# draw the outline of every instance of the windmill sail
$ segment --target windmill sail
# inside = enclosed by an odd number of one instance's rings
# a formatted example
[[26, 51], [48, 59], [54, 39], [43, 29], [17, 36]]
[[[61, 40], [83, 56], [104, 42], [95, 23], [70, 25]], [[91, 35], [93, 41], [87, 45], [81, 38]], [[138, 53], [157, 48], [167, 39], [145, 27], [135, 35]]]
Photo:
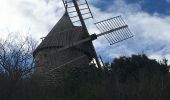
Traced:
[[93, 16], [90, 9], [88, 4], [86, 0], [64, 0], [63, 1], [65, 8], [67, 11], [72, 22], [72, 23], [76, 23], [81, 21], [80, 20], [77, 12], [75, 6], [74, 1], [76, 2], [78, 7], [79, 7], [80, 12], [83, 18], [83, 20], [87, 20], [88, 19], [93, 18]]
[[119, 16], [115, 17], [105, 20], [95, 23], [96, 27], [100, 30], [101, 33], [97, 36], [101, 36], [104, 35], [104, 36], [108, 41], [111, 44], [109, 45], [113, 45], [114, 44], [130, 38], [134, 36], [133, 35], [130, 31], [127, 24], [125, 23], [121, 17], [122, 16]]

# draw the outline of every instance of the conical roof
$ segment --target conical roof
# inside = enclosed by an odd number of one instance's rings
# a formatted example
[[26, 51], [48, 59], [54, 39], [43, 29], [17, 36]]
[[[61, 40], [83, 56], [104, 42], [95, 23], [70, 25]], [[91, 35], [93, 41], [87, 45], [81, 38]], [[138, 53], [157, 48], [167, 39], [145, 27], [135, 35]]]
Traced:
[[60, 32], [73, 27], [73, 25], [71, 21], [67, 12], [62, 16], [62, 17], [53, 28], [49, 33], [47, 36], [49, 36], [57, 34], [57, 32]]
[[77, 41], [83, 39], [81, 38], [85, 36], [85, 35], [83, 31], [82, 27], [78, 26], [73, 26], [73, 25], [70, 19], [68, 14], [66, 12], [63, 16], [52, 29], [49, 33], [40, 44], [36, 49], [33, 54], [35, 57], [36, 52], [37, 52], [43, 49], [50, 48], [60, 48], [64, 46], [69, 45], [69, 44]]

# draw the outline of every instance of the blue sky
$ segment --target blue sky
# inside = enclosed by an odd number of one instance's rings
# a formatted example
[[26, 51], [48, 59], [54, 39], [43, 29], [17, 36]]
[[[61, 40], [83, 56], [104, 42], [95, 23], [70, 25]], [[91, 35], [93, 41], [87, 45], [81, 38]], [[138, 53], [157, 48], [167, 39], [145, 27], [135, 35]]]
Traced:
[[147, 12], [151, 14], [157, 13], [161, 14], [166, 15], [170, 14], [170, 10], [169, 12], [170, 8], [170, 3], [168, 3], [168, 0], [126, 0], [127, 3], [140, 3], [141, 7], [144, 12]]
[[[170, 60], [170, 28], [170, 0], [88, 0], [91, 10], [94, 16], [94, 20], [87, 20], [86, 23], [88, 27], [90, 34], [99, 32], [94, 25], [93, 22], [102, 20], [119, 15], [121, 15], [127, 24], [128, 24], [131, 31], [134, 35], [132, 39], [110, 46], [104, 38], [100, 38], [94, 42], [95, 47], [98, 53], [103, 57], [105, 61], [109, 61], [113, 58], [121, 56], [129, 56], [133, 54], [138, 54], [145, 53], [151, 58], [158, 59], [162, 59], [164, 56]], [[0, 0], [0, 34], [2, 34], [0, 38], [4, 38], [7, 37], [7, 34], [13, 35], [17, 35], [20, 39], [25, 36], [30, 35], [37, 40], [40, 41], [40, 38], [46, 36], [51, 29], [56, 23], [64, 13], [64, 8], [61, 0]], [[20, 35], [17, 34], [20, 33]]]
[[[170, 0], [124, 0], [125, 2], [125, 3], [129, 4], [133, 4], [137, 3], [140, 4], [141, 8], [141, 10], [150, 14], [159, 13], [159, 14], [168, 15], [170, 14], [170, 3], [167, 2], [170, 2]], [[98, 3], [93, 5], [100, 8], [102, 8], [102, 10], [108, 9], [107, 8], [108, 5], [113, 5], [114, 1], [115, 0], [104, 0], [103, 3]]]

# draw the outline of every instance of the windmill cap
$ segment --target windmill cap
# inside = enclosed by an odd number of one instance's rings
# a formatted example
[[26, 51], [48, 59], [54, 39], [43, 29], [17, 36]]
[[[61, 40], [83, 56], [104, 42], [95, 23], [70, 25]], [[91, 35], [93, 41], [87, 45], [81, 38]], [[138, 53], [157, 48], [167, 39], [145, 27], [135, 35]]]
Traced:
[[[72, 22], [71, 21], [67, 12], [66, 11], [62, 17], [52, 29], [48, 34], [46, 37], [39, 45], [35, 50], [33, 53], [33, 55], [34, 57], [36, 53], [42, 49], [47, 48], [49, 48], [55, 46], [57, 45], [54, 43], [56, 39], [57, 35], [55, 35], [61, 31], [65, 30], [66, 29], [72, 28], [73, 26]], [[49, 37], [51, 38], [48, 38]]]

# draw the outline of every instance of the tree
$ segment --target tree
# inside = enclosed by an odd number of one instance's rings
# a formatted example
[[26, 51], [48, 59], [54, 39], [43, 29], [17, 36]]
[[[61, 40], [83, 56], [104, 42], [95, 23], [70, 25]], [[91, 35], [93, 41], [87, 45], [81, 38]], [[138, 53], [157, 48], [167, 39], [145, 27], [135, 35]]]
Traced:
[[168, 100], [169, 96], [166, 94], [170, 93], [168, 89], [170, 87], [169, 84], [170, 80], [169, 71], [169, 67], [167, 63], [167, 60], [163, 60], [162, 62], [158, 62], [154, 59], [150, 59], [145, 55], [132, 55], [132, 57], [121, 57], [117, 59], [114, 59], [114, 60], [111, 65], [112, 80], [115, 80], [112, 82], [116, 83], [116, 87], [118, 88], [115, 88], [117, 92], [120, 96], [118, 96], [119, 99], [117, 100], [120, 100], [121, 96], [124, 99], [134, 100], [138, 99], [139, 100], [156, 100], [154, 99], [163, 100]]
[[34, 60], [32, 54], [37, 44], [37, 43], [33, 38], [29, 37], [27, 37], [22, 40], [20, 38], [20, 40], [15, 38], [15, 39], [10, 38], [12, 37], [7, 37], [9, 38], [3, 39], [1, 37], [0, 42], [0, 73], [2, 74], [10, 80], [18, 80], [29, 75], [33, 70], [34, 68]]
[[[24, 37], [26, 38], [13, 36], [8, 36], [6, 39], [2, 38], [0, 38], [0, 99], [5, 100], [15, 100], [15, 98], [22, 98], [26, 97], [24, 93], [20, 91], [29, 90], [27, 91], [31, 90], [27, 88], [28, 85], [30, 89], [32, 86], [30, 80], [27, 82], [26, 78], [27, 79], [28, 77], [31, 78], [34, 70], [34, 60], [32, 54], [34, 50], [36, 47], [37, 43], [33, 38], [29, 37]], [[16, 90], [16, 88], [18, 89], [20, 90]], [[29, 94], [29, 92], [26, 93]]]
[[119, 77], [120, 80], [124, 82], [129, 78], [133, 78], [137, 81], [140, 81], [140, 79], [147, 79], [151, 78], [155, 75], [160, 75], [167, 74], [169, 73], [169, 69], [167, 65], [167, 61], [165, 60], [162, 61], [164, 62], [158, 62], [154, 59], [150, 59], [145, 55], [132, 55], [132, 57], [121, 57], [118, 59], [114, 59], [114, 60], [111, 65], [111, 69], [113, 74], [114, 74], [118, 77]]

